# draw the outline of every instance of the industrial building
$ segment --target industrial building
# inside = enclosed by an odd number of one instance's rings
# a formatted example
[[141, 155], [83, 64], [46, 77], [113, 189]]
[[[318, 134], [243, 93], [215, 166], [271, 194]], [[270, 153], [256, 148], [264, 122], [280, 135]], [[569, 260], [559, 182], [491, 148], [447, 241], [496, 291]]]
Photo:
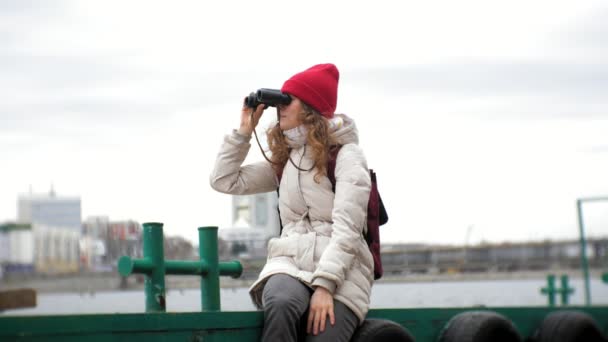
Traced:
[[17, 222], [24, 223], [41, 224], [50, 227], [59, 227], [68, 228], [80, 233], [81, 228], [81, 201], [79, 197], [70, 197], [58, 196], [52, 188], [49, 193], [41, 194], [28, 193], [19, 195], [17, 209]]
[[80, 234], [71, 228], [59, 227], [52, 227], [40, 224], [16, 223], [7, 223], [0, 225], [0, 263], [2, 267], [4, 276], [17, 275], [26, 275], [34, 273], [52, 275], [58, 274], [75, 273], [79, 271], [78, 254], [78, 245]]

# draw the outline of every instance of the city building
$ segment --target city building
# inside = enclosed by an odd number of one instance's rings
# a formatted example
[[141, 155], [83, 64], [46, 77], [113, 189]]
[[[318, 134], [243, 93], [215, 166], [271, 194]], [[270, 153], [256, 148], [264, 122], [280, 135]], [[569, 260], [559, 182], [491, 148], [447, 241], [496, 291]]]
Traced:
[[219, 229], [218, 236], [220, 240], [220, 253], [226, 257], [231, 256], [258, 258], [265, 257], [267, 242], [270, 238], [278, 236], [280, 231], [280, 227], [277, 206], [278, 200], [276, 192], [265, 193], [243, 196], [233, 196], [232, 201], [232, 225], [229, 227], [222, 227]]
[[32, 226], [32, 233], [34, 244], [33, 254], [36, 273], [43, 274], [58, 274], [77, 273], [79, 270], [79, 263], [78, 256], [80, 232], [73, 229], [73, 227], [66, 227], [50, 226], [34, 223]]
[[20, 223], [8, 223], [0, 225], [0, 245], [2, 249], [0, 256], [0, 262], [5, 276], [16, 275], [23, 275], [36, 273], [45, 274], [59, 274], [74, 273], [78, 271], [78, 242], [80, 233], [71, 228], [59, 227], [51, 227], [40, 224]]
[[280, 226], [278, 214], [278, 195], [274, 192], [265, 193], [243, 196], [233, 196], [232, 201], [232, 219], [233, 225], [238, 222], [246, 222], [247, 226], [256, 229], [264, 230], [267, 236], [279, 236]]
[[[533, 241], [514, 243], [483, 244], [470, 246], [452, 246], [430, 245], [385, 244], [382, 249], [382, 260], [384, 269], [387, 274], [446, 272], [488, 272], [493, 271], [504, 272], [530, 270], [574, 269], [580, 267], [581, 257], [581, 250], [580, 241], [576, 240], [548, 241]], [[588, 238], [585, 253], [588, 259], [589, 268], [602, 268], [608, 261], [608, 238]]]
[[218, 234], [219, 242], [218, 251], [221, 257], [226, 258], [230, 257], [249, 258], [264, 258], [267, 252], [266, 250], [267, 242], [269, 238], [264, 230], [247, 227], [230, 227], [219, 229]]
[[89, 217], [82, 225], [82, 233], [79, 245], [80, 247], [80, 265], [82, 270], [95, 271], [110, 269], [107, 250], [107, 243], [109, 227], [110, 222], [108, 216], [96, 216], [94, 217]]
[[27, 223], [38, 224], [50, 227], [60, 227], [72, 229], [79, 233], [81, 229], [81, 200], [77, 197], [58, 197], [52, 188], [48, 194], [34, 194], [32, 193], [19, 195], [18, 200], [18, 205], [17, 222], [22, 223]]
[[142, 230], [141, 225], [137, 222], [132, 220], [118, 221], [112, 221], [106, 216], [93, 216], [86, 219], [82, 225], [82, 235], [80, 241], [80, 262], [83, 270], [94, 271], [108, 271], [114, 269], [120, 256], [140, 257], [142, 254]]

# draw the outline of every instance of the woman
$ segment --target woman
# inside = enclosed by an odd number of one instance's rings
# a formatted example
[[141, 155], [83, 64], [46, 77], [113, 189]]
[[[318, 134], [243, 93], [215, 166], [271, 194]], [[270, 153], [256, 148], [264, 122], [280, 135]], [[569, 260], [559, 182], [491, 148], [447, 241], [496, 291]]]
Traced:
[[[293, 76], [283, 84], [281, 91], [293, 98], [289, 105], [282, 105], [277, 108], [279, 120], [277, 125], [269, 129], [267, 136], [272, 155], [269, 161], [242, 166], [250, 147], [249, 140], [263, 112], [263, 105], [258, 106], [252, 114], [252, 109], [243, 106], [240, 128], [225, 137], [210, 178], [211, 185], [216, 191], [238, 195], [275, 191], [279, 186], [279, 210], [283, 229], [280, 237], [271, 239], [268, 244], [268, 260], [258, 279], [249, 290], [254, 303], [265, 311], [263, 341], [295, 341], [306, 333], [306, 341], [348, 341], [367, 313], [373, 280], [373, 259], [363, 236], [366, 226], [366, 215], [371, 183], [365, 157], [358, 144], [358, 133], [353, 120], [345, 115], [335, 115], [339, 75], [338, 69], [332, 64], [319, 64]], [[336, 157], [335, 176], [335, 193], [327, 176], [327, 162], [330, 157], [330, 147], [342, 145]]]

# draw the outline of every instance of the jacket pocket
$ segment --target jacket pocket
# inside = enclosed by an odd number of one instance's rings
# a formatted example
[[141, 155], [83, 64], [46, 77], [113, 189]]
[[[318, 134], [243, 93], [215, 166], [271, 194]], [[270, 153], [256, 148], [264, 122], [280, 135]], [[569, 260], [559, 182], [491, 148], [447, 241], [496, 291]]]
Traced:
[[314, 259], [316, 242], [316, 233], [312, 232], [304, 234], [296, 234], [285, 237], [271, 239], [268, 244], [268, 259], [281, 256], [293, 257], [294, 260], [299, 270], [310, 272], [313, 272], [316, 267], [316, 264]]
[[269, 240], [268, 245], [268, 258], [271, 258], [281, 256], [295, 257], [297, 250], [297, 244], [293, 236], [289, 237], [279, 238], [273, 238]]

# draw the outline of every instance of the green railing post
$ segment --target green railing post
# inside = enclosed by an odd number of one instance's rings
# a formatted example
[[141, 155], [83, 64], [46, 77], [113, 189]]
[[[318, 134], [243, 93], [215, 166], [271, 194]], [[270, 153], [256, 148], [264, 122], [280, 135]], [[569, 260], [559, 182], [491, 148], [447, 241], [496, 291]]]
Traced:
[[608, 284], [608, 272], [604, 273], [602, 275], [602, 280], [603, 282]]
[[561, 278], [561, 287], [559, 290], [561, 297], [561, 304], [564, 305], [568, 305], [569, 303], [569, 296], [574, 292], [573, 288], [569, 287], [568, 280], [568, 276], [566, 275], [562, 275]]
[[163, 224], [155, 222], [143, 223], [143, 259], [137, 259], [133, 260], [126, 256], [120, 258], [118, 264], [119, 273], [125, 277], [132, 273], [144, 273], [145, 275], [146, 312], [166, 312], [165, 289], [165, 270], [164, 259], [163, 236]]
[[217, 239], [217, 233], [218, 227], [212, 226], [206, 227], [199, 227], [199, 254], [201, 262], [207, 265], [207, 272], [206, 276], [202, 278], [200, 286], [201, 290], [201, 303], [203, 311], [217, 311], [221, 310], [220, 299], [219, 266]]
[[164, 238], [163, 231], [163, 223], [143, 223], [143, 252], [144, 258], [149, 258], [154, 266], [150, 275], [145, 279], [146, 303], [146, 312], [166, 312], [165, 281], [164, 252], [163, 242]]
[[219, 262], [218, 256], [217, 237], [218, 227], [199, 227], [199, 261], [183, 260], [164, 260], [162, 223], [144, 223], [143, 239], [144, 243], [144, 259], [133, 259], [127, 256], [121, 257], [118, 263], [119, 273], [125, 277], [133, 273], [142, 273], [146, 275], [146, 312], [166, 312], [164, 274], [197, 275], [201, 276], [201, 303], [203, 311], [220, 311], [220, 295], [219, 276], [231, 276], [237, 279], [242, 273], [242, 266], [239, 261]]
[[555, 297], [556, 293], [555, 282], [555, 275], [551, 274], [547, 276], [547, 287], [541, 288], [541, 293], [547, 295], [548, 297], [548, 303], [549, 307], [554, 307], [555, 305]]
[[581, 198], [577, 199], [577, 210], [579, 229], [581, 254], [580, 255], [585, 287], [585, 304], [590, 307], [591, 303], [591, 293], [590, 284], [589, 269], [586, 246], [586, 239], [584, 229], [583, 209], [582, 206], [583, 202], [595, 202], [608, 201], [608, 197], [589, 197], [587, 198]]
[[584, 231], [583, 215], [582, 210], [582, 206], [583, 200], [578, 198], [577, 203], [577, 209], [579, 228], [580, 251], [581, 265], [583, 273], [585, 289], [585, 303], [587, 306], [591, 305], [590, 283], [589, 276], [589, 270], [588, 261], [586, 253], [586, 239]]

